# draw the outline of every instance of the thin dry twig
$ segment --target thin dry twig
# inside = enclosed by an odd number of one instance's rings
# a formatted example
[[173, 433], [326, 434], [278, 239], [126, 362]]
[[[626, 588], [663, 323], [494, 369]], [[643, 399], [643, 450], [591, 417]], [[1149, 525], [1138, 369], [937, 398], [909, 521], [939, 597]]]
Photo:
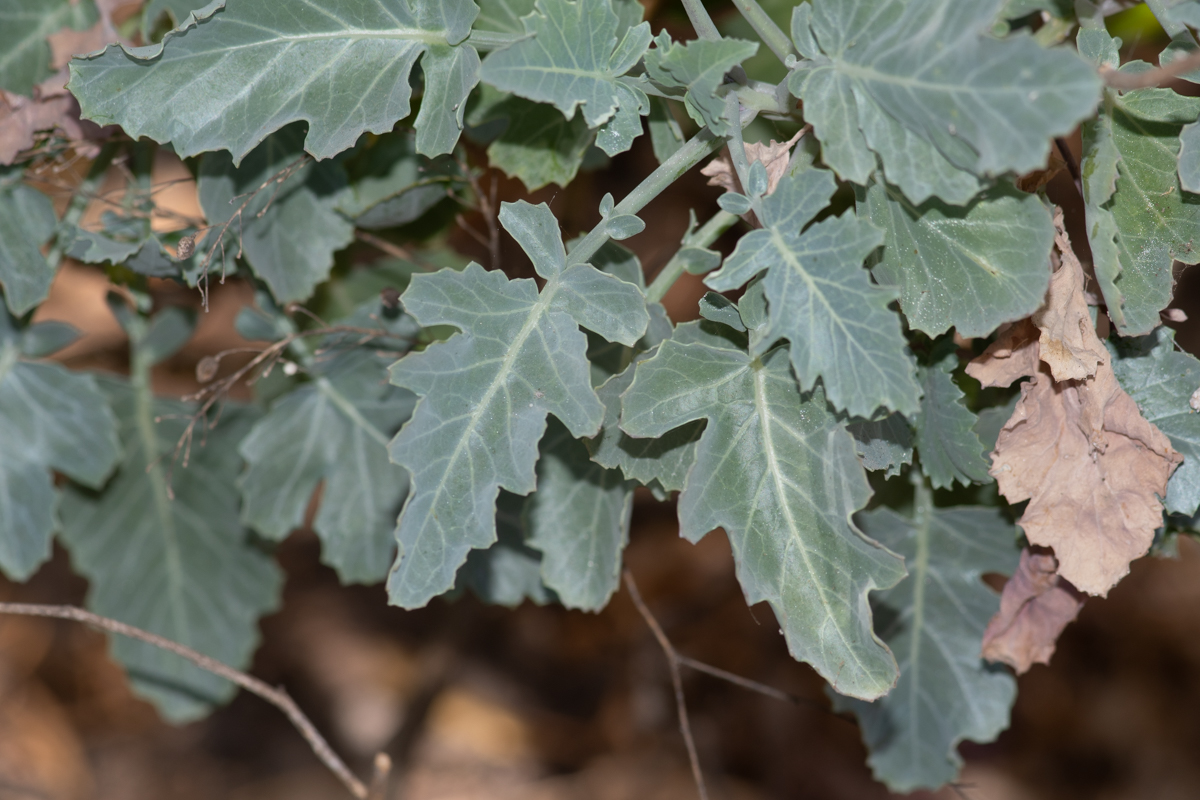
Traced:
[[498, 208], [497, 204], [498, 182], [493, 173], [488, 193], [484, 192], [476, 174], [467, 163], [459, 160], [459, 167], [466, 176], [476, 199], [476, 207], [483, 218], [487, 229], [486, 237], [477, 231], [474, 227], [467, 224], [461, 214], [457, 219], [458, 224], [479, 243], [488, 249], [491, 270], [500, 270], [501, 257], [500, 248], [500, 227], [498, 221]]
[[708, 800], [708, 793], [700, 765], [688, 717], [679, 666], [680, 662], [678, 654], [655, 618], [644, 603], [632, 574], [629, 570], [625, 569], [623, 573], [624, 582], [630, 593], [632, 601], [657, 640], [667, 659], [675, 694], [680, 730], [685, 743], [693, 776], [701, 800]]
[[407, 261], [413, 261], [413, 257], [411, 253], [404, 248], [367, 231], [357, 228], [355, 230], [355, 237], [361, 241], [371, 245], [382, 252], [397, 258]]
[[1099, 70], [1102, 78], [1108, 86], [1121, 90], [1131, 90], [1158, 86], [1182, 75], [1200, 68], [1200, 51], [1196, 51], [1185, 57], [1176, 60], [1164, 66], [1138, 73], [1121, 73], [1111, 67], [1103, 66]]
[[[72, 620], [106, 631], [142, 641], [186, 659], [201, 668], [228, 680], [274, 705], [285, 714], [309, 744], [314, 753], [356, 798], [366, 799], [370, 797], [367, 786], [353, 774], [295, 702], [284, 689], [273, 687], [252, 676], [176, 642], [128, 624], [69, 605], [49, 605], [0, 602], [0, 613]], [[371, 787], [385, 784], [391, 764], [386, 754], [380, 754], [375, 761], [375, 775]]]
[[805, 699], [770, 686], [735, 674], [681, 654], [676, 653], [676, 657], [680, 664], [717, 678], [727, 681], [748, 690], [756, 692], [793, 705], [800, 705], [805, 702]]

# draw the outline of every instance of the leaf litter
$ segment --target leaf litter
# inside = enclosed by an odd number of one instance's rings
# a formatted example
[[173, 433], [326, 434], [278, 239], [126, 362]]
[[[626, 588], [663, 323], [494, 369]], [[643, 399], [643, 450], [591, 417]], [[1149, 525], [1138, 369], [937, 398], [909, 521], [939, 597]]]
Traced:
[[967, 367], [967, 372], [986, 386], [1007, 386], [1020, 377], [1033, 378], [1022, 385], [1020, 401], [999, 435], [990, 471], [1009, 503], [1030, 501], [1019, 522], [1031, 544], [1054, 548], [1061, 576], [1086, 593], [1103, 596], [1129, 571], [1129, 562], [1147, 553], [1161, 520], [1167, 481], [1182, 459], [1164, 434], [1142, 416], [1133, 399], [1119, 386], [1104, 346], [1096, 334], [1083, 296], [1083, 271], [1070, 246], [1060, 212], [1055, 215], [1056, 243], [1063, 257], [1042, 309], [1014, 326]]

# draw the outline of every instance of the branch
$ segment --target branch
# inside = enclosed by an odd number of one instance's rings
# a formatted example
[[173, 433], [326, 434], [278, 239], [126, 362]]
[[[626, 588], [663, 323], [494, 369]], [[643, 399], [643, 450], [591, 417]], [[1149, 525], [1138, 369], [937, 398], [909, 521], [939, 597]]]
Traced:
[[1109, 66], [1102, 66], [1099, 71], [1102, 78], [1108, 86], [1124, 91], [1158, 86], [1184, 74], [1200, 68], [1200, 49], [1183, 58], [1177, 59], [1164, 66], [1137, 73], [1121, 73]]
[[355, 797], [364, 800], [381, 798], [392, 763], [386, 754], [381, 753], [376, 756], [371, 791], [352, 773], [294, 701], [283, 688], [275, 688], [254, 677], [178, 643], [136, 627], [73, 606], [12, 603], [0, 602], [0, 613], [72, 620], [106, 631], [142, 641], [184, 658], [203, 669], [224, 678], [276, 706], [285, 714], [309, 744], [315, 754]]

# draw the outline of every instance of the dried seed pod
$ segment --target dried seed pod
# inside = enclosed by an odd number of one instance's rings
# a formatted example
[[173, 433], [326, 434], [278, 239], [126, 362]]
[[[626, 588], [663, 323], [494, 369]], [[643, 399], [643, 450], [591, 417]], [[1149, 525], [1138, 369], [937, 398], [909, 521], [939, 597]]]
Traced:
[[219, 367], [219, 359], [214, 356], [209, 355], [201, 358], [196, 367], [196, 377], [199, 382], [206, 383], [212, 380], [215, 376]]
[[182, 237], [177, 244], [177, 256], [180, 260], [189, 258], [195, 253], [195, 234]]

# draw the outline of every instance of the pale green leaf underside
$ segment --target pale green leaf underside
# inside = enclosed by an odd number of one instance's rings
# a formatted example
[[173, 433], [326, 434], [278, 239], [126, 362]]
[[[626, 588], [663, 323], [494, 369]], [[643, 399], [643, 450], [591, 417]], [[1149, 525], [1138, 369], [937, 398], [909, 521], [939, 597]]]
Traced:
[[76, 30], [83, 30], [91, 26], [98, 18], [94, 3], [90, 0], [6, 0], [0, 7], [0, 88], [19, 94], [30, 94], [34, 86], [49, 75], [51, 51], [45, 37], [66, 27]]
[[983, 176], [1026, 171], [1044, 165], [1052, 137], [1068, 133], [1094, 110], [1101, 83], [1093, 70], [1071, 50], [1045, 50], [1027, 36], [1018, 35], [999, 40], [987, 35], [1001, 4], [999, 0], [913, 0], [905, 4], [881, 0], [816, 0], [809, 9], [798, 7], [792, 31], [802, 54], [814, 60], [792, 76], [788, 88], [805, 102], [805, 115], [823, 146], [826, 162], [844, 177], [862, 185], [876, 164], [872, 153], [880, 155], [889, 182], [899, 184], [915, 203], [935, 193], [954, 203], [971, 197], [969, 176], [956, 176], [957, 169]]
[[541, 552], [541, 579], [566, 607], [594, 611], [602, 610], [618, 587], [623, 550], [628, 541], [634, 487], [618, 470], [605, 468], [591, 461], [586, 446], [572, 436], [560, 422], [551, 419], [540, 447], [540, 456], [537, 467], [537, 490], [527, 499], [526, 512], [528, 545]]
[[172, 143], [180, 157], [218, 149], [229, 149], [235, 164], [274, 131], [300, 119], [309, 122], [304, 148], [320, 160], [352, 147], [363, 132], [385, 133], [410, 113], [410, 72], [420, 58], [428, 90], [416, 122], [418, 150], [430, 156], [451, 152], [458, 137], [467, 93], [475, 85], [479, 60], [473, 47], [463, 44], [478, 10], [470, 0], [345, 0], [333, 5], [300, 0], [289, 4], [285, 13], [271, 3], [232, 2], [228, 8], [216, 1], [195, 14], [200, 21], [166, 35], [161, 45], [130, 49], [110, 45], [101, 55], [72, 62], [70, 88], [80, 101], [84, 116], [101, 124], [119, 124], [131, 136]]
[[46, 195], [19, 182], [21, 177], [17, 171], [0, 169], [0, 282], [8, 308], [16, 315], [21, 315], [42, 301], [47, 295], [55, 272], [39, 249], [53, 233], [57, 222], [52, 203]]
[[952, 206], [933, 198], [917, 207], [895, 188], [878, 182], [871, 185], [858, 205], [860, 215], [885, 231], [885, 248], [872, 271], [879, 283], [900, 289], [900, 305], [910, 326], [935, 337], [953, 327], [964, 337], [986, 336], [1002, 324], [1026, 317], [1041, 305], [1050, 278], [1049, 255], [1054, 236], [1050, 215], [1037, 197], [1020, 192], [1008, 182], [1001, 182], [965, 206]]
[[494, 512], [498, 489], [526, 495], [535, 488], [535, 464], [548, 413], [553, 414], [577, 437], [595, 435], [605, 412], [591, 385], [582, 325], [612, 341], [633, 345], [645, 331], [649, 319], [638, 288], [585, 264], [568, 267], [556, 220], [546, 205], [504, 204], [499, 217], [547, 281], [540, 293], [531, 280], [512, 280], [473, 264], [461, 272], [445, 271], [415, 276], [403, 297], [404, 308], [422, 325], [453, 325], [463, 332], [403, 359], [391, 368], [391, 381], [421, 396], [413, 416], [390, 445], [391, 458], [409, 470], [413, 486], [396, 531], [401, 553], [388, 581], [391, 603], [414, 608], [453, 586], [455, 573], [471, 549], [489, 547], [495, 539]]
[[310, 497], [319, 482], [323, 482], [320, 506], [312, 527], [322, 540], [322, 560], [336, 570], [344, 583], [374, 583], [385, 577], [393, 559], [395, 522], [407, 493], [407, 474], [388, 460], [387, 443], [411, 413], [413, 395], [387, 384], [386, 366], [375, 353], [360, 348], [341, 354], [311, 382], [289, 392], [254, 427], [238, 448], [248, 466], [240, 482], [243, 501], [242, 519], [269, 539], [281, 539], [302, 523]]
[[763, 284], [769, 304], [770, 322], [759, 341], [768, 346], [782, 337], [789, 339], [791, 358], [802, 388], [808, 391], [820, 376], [831, 404], [856, 416], [868, 417], [880, 406], [910, 414], [917, 409], [920, 391], [914, 377], [914, 366], [905, 349], [899, 317], [887, 307], [895, 293], [874, 285], [861, 263], [882, 241], [881, 231], [849, 214], [820, 221], [801, 233], [801, 228], [820, 212], [836, 187], [832, 175], [828, 171], [809, 169], [783, 177], [773, 194], [763, 199], [765, 228], [744, 235], [721, 269], [705, 278], [705, 283], [718, 291], [734, 289], [765, 269]]
[[931, 504], [918, 502], [916, 519], [910, 519], [883, 507], [856, 517], [866, 533], [905, 558], [910, 575], [893, 588], [876, 596], [874, 606], [880, 622], [879, 633], [895, 654], [900, 667], [900, 679], [892, 693], [872, 704], [835, 697], [835, 707], [853, 711], [858, 717], [870, 755], [868, 761], [876, 778], [901, 794], [919, 788], [937, 788], [955, 779], [962, 762], [956, 749], [960, 741], [991, 742], [1007, 725], [1017, 686], [1009, 673], [985, 664], [980, 655], [982, 632], [999, 607], [999, 597], [980, 580], [985, 572], [1011, 573], [1017, 564], [1016, 531], [996, 509], [972, 507], [934, 509]]
[[725, 98], [717, 92], [730, 69], [755, 55], [758, 49], [758, 43], [733, 39], [714, 41], [699, 39], [678, 45], [664, 32], [659, 35], [655, 48], [647, 53], [645, 60], [647, 74], [655, 81], [665, 87], [684, 90], [685, 105], [689, 114], [697, 124], [708, 127], [717, 135], [728, 135], [731, 121], [726, 118]]
[[[148, 387], [135, 387], [120, 378], [102, 378], [101, 385], [117, 415], [125, 457], [117, 473], [99, 493], [68, 486], [61, 504], [62, 537], [76, 567], [89, 581], [88, 607], [97, 613], [132, 624], [188, 646], [236, 668], [246, 668], [258, 640], [258, 617], [277, 607], [283, 576], [271, 558], [252, 544], [249, 531], [239, 522], [236, 477], [242, 465], [236, 449], [254, 420], [249, 409], [226, 405], [218, 425], [208, 430], [202, 445], [195, 441], [187, 468], [177, 463], [168, 475], [176, 444], [195, 408], [191, 405], [151, 397]], [[125, 666], [135, 690], [154, 702], [164, 717], [177, 722], [193, 720], [233, 695], [236, 686], [166, 651], [122, 637], [113, 637], [112, 653]], [[168, 497], [168, 479], [175, 498]]]
[[919, 454], [922, 469], [934, 488], [950, 488], [955, 481], [965, 485], [991, 482], [988, 472], [990, 464], [984, 457], [984, 446], [974, 430], [979, 418], [962, 403], [964, 396], [950, 375], [958, 362], [957, 355], [952, 353], [938, 363], [919, 369], [923, 390], [921, 408], [914, 420], [916, 450]]
[[[266, 283], [280, 304], [307, 299], [328, 276], [334, 262], [333, 254], [353, 241], [354, 225], [335, 210], [345, 191], [346, 177], [341, 165], [330, 161], [304, 164], [282, 183], [250, 197], [264, 182], [302, 157], [303, 126], [293, 125], [268, 137], [236, 168], [227, 152], [210, 153], [201, 162], [198, 190], [200, 203], [211, 225], [220, 226], [237, 214], [226, 230], [225, 254], [237, 253], [240, 247], [254, 272]], [[250, 200], [238, 216], [238, 208]]]
[[893, 584], [905, 574], [900, 560], [858, 532], [849, 516], [864, 505], [871, 494], [852, 439], [828, 408], [821, 390], [802, 397], [783, 347], [755, 359], [733, 346], [666, 341], [655, 356], [638, 364], [635, 380], [623, 398], [622, 428], [632, 436], [654, 437], [699, 418], [708, 421], [678, 504], [682, 535], [694, 542], [716, 527], [723, 527], [729, 536], [740, 581], [749, 604], [768, 600], [778, 617], [792, 655], [813, 665], [839, 692], [868, 699], [879, 697], [893, 686], [897, 673], [892, 653], [874, 636], [867, 593]]
[[[119, 458], [116, 423], [107, 401], [90, 375], [69, 371], [57, 364], [19, 361], [16, 338], [0, 337], [0, 571], [14, 580], [24, 581], [50, 556], [50, 537], [57, 525], [56, 510], [58, 494], [53, 485], [52, 469], [92, 487], [101, 485]], [[0, 335], [8, 325], [6, 312], [0, 308]]]
[[1137, 338], [1109, 340], [1108, 345], [1113, 357], [1113, 368], [1122, 387], [1135, 401], [1144, 416], [1170, 438], [1172, 446], [1184, 456], [1184, 460], [1168, 481], [1165, 503], [1167, 511], [1192, 516], [1200, 505], [1200, 415], [1189, 404], [1194, 392], [1200, 391], [1200, 361], [1191, 355], [1176, 350], [1173, 331], [1165, 327], [1160, 327], [1149, 335]]
[[1084, 185], [1088, 230], [1096, 268], [1096, 276], [1114, 324], [1123, 335], [1142, 335], [1160, 324], [1159, 312], [1170, 303], [1173, 286], [1172, 265], [1175, 260], [1190, 264], [1200, 262], [1200, 197], [1182, 190], [1179, 174], [1180, 134], [1184, 123], [1193, 121], [1200, 112], [1200, 100], [1175, 94], [1170, 89], [1145, 89], [1107, 98], [1098, 119], [1084, 126], [1083, 174], [1097, 176]]

